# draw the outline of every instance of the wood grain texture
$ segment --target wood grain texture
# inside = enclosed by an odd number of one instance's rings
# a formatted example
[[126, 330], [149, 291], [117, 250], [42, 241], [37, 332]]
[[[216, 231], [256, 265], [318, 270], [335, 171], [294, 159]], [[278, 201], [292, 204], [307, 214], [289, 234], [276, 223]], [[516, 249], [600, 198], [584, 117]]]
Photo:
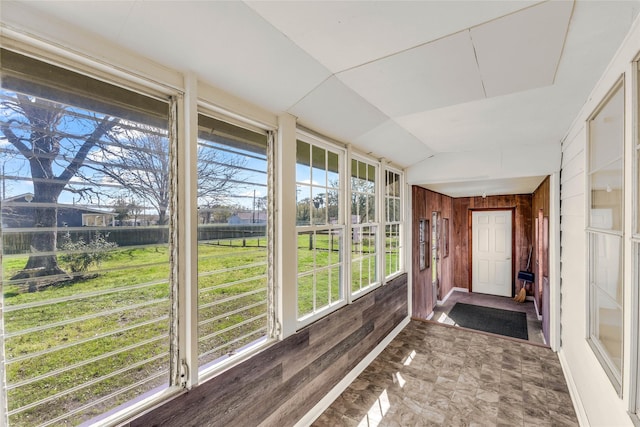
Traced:
[[407, 274], [402, 274], [388, 283], [329, 315], [224, 372], [130, 422], [130, 427], [145, 426], [228, 426], [293, 425], [321, 399], [408, 315], [407, 288]]
[[498, 210], [503, 209], [507, 210], [514, 209], [515, 214], [513, 224], [515, 237], [514, 248], [513, 280], [515, 292], [519, 291], [519, 286], [516, 280], [517, 272], [527, 266], [528, 248], [531, 243], [532, 231], [531, 227], [532, 221], [531, 212], [532, 196], [528, 194], [518, 195], [491, 196], [485, 197], [457, 198], [453, 200], [453, 215], [454, 223], [453, 227], [455, 231], [453, 237], [456, 256], [454, 260], [454, 269], [453, 276], [456, 287], [471, 289], [471, 265], [470, 261], [471, 249], [470, 243], [471, 229], [469, 212], [475, 210]]
[[[532, 255], [531, 266], [530, 271], [535, 272], [534, 283], [529, 286], [528, 295], [533, 295], [541, 314], [543, 307], [543, 296], [541, 291], [542, 285], [542, 276], [546, 273], [548, 276], [547, 267], [548, 260], [541, 260], [537, 250], [535, 250], [539, 237], [536, 233], [536, 227], [532, 225], [532, 244], [534, 249]], [[538, 187], [533, 194], [532, 199], [532, 224], [535, 225], [542, 211], [542, 217], [549, 218], [550, 206], [550, 179], [548, 176]]]

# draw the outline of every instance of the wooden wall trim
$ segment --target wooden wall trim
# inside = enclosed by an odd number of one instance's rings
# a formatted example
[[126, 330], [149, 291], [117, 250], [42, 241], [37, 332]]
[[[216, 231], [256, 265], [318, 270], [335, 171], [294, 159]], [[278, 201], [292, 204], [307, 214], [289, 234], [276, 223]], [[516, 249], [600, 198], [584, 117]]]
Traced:
[[407, 273], [398, 276], [386, 284], [334, 312], [228, 370], [131, 421], [130, 427], [172, 426], [283, 425], [293, 425], [310, 410], [391, 332], [408, 316]]

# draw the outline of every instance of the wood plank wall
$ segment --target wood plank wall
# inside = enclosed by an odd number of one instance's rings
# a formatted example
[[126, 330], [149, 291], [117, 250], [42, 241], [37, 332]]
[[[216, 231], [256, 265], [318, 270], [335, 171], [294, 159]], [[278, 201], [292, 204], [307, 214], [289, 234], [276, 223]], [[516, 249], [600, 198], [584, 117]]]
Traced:
[[407, 274], [402, 274], [388, 283], [283, 340], [236, 366], [132, 421], [129, 427], [146, 426], [220, 426], [293, 425], [319, 401], [408, 315], [407, 288]]
[[[443, 299], [454, 287], [471, 289], [469, 257], [470, 253], [469, 235], [470, 231], [469, 212], [475, 209], [515, 209], [514, 229], [515, 233], [514, 264], [513, 281], [516, 294], [523, 284], [516, 279], [518, 271], [526, 269], [529, 247], [533, 242], [533, 198], [531, 194], [498, 196], [453, 198], [416, 186], [412, 186], [412, 250], [413, 256], [412, 263], [413, 317], [425, 319], [432, 313], [433, 302], [431, 287], [431, 267], [419, 271], [418, 222], [422, 217], [431, 221], [431, 212], [440, 211], [443, 218], [449, 218], [450, 248], [448, 257], [441, 259], [440, 288], [438, 298]], [[549, 194], [539, 193], [540, 202], [545, 199], [548, 210]]]
[[[425, 319], [431, 314], [433, 305], [432, 288], [432, 261], [429, 262], [429, 267], [420, 272], [419, 265], [419, 235], [418, 226], [419, 220], [423, 218], [429, 221], [430, 228], [432, 224], [432, 212], [440, 212], [442, 218], [449, 218], [449, 256], [439, 258], [438, 264], [440, 287], [437, 296], [438, 300], [444, 298], [454, 285], [452, 276], [455, 253], [453, 235], [455, 231], [452, 218], [453, 212], [453, 199], [448, 196], [425, 189], [421, 187], [412, 186], [412, 239], [414, 243], [412, 251], [413, 255], [412, 264], [413, 268], [412, 283], [413, 295], [412, 316], [418, 318]], [[427, 245], [431, 247], [431, 230], [428, 230], [427, 239]], [[441, 234], [446, 231], [441, 229]]]
[[515, 208], [515, 222], [514, 226], [515, 234], [515, 262], [513, 276], [513, 280], [515, 284], [515, 294], [520, 290], [521, 282], [516, 280], [517, 272], [526, 268], [529, 247], [532, 243], [532, 197], [529, 193], [521, 195], [513, 195], [478, 197], [457, 198], [453, 199], [453, 221], [455, 249], [453, 278], [455, 287], [467, 288], [471, 290], [469, 256], [470, 247], [469, 242], [469, 236], [471, 224], [469, 224], [469, 211], [475, 209], [508, 209]]
[[537, 239], [535, 231], [535, 224], [540, 210], [543, 210], [543, 216], [548, 218], [550, 211], [550, 179], [548, 176], [538, 187], [534, 192], [532, 198], [532, 220], [531, 241], [534, 248], [532, 256], [530, 272], [531, 271], [535, 273], [535, 284], [531, 286], [528, 295], [533, 295], [541, 314], [542, 310], [542, 295], [540, 291], [540, 286], [542, 280], [536, 268], [539, 261], [537, 251], [535, 250]]

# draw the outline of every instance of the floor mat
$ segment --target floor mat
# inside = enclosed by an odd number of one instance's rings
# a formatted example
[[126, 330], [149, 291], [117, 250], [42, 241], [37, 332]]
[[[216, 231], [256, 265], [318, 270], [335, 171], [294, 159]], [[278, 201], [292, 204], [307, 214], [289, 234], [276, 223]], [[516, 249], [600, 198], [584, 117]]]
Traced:
[[459, 326], [491, 333], [522, 339], [527, 340], [528, 336], [526, 313], [480, 306], [462, 303], [456, 303], [447, 315]]

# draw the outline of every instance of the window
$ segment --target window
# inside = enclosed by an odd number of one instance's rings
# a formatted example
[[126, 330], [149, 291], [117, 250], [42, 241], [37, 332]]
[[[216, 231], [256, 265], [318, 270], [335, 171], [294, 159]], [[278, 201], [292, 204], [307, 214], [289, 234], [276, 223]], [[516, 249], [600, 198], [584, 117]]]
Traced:
[[389, 170], [385, 170], [385, 261], [385, 276], [389, 277], [401, 271], [401, 253], [402, 199], [402, 188], [400, 174], [394, 172]]
[[637, 119], [635, 133], [636, 137], [634, 150], [635, 160], [635, 172], [634, 176], [635, 194], [635, 202], [633, 206], [633, 216], [635, 223], [635, 232], [632, 239], [636, 260], [633, 269], [635, 284], [635, 303], [635, 325], [636, 331], [635, 354], [636, 362], [634, 366], [635, 372], [635, 402], [631, 402], [632, 408], [632, 413], [635, 413], [635, 422], [640, 425], [640, 62], [635, 63], [637, 68], [636, 77], [636, 87], [637, 89], [635, 102]]
[[377, 196], [376, 180], [377, 166], [352, 158], [351, 163], [351, 288], [352, 294], [357, 294], [375, 284], [379, 282], [377, 267], [377, 242], [379, 226], [377, 222], [377, 214], [376, 210]]
[[623, 182], [624, 116], [624, 87], [621, 80], [588, 121], [589, 142], [588, 171], [589, 201], [588, 235], [589, 323], [589, 341], [615, 387], [621, 392], [623, 337], [623, 242], [624, 232], [623, 222], [624, 203]]
[[298, 320], [308, 320], [345, 300], [342, 276], [344, 265], [344, 224], [342, 203], [341, 156], [338, 152], [319, 144], [298, 140], [296, 151], [296, 207], [298, 284], [297, 288]]
[[268, 327], [268, 299], [269, 285], [267, 264], [269, 243], [267, 236], [268, 215], [268, 155], [270, 148], [266, 132], [245, 129], [200, 113], [198, 120], [197, 205], [198, 211], [198, 332], [199, 366], [201, 370], [225, 360], [266, 339]]
[[170, 256], [172, 248], [173, 179], [169, 117], [170, 103], [167, 97], [144, 95], [2, 49], [2, 82], [0, 112], [0, 148], [2, 155], [2, 206], [1, 211], [4, 350], [6, 420], [11, 425], [49, 425], [78, 424], [173, 385], [169, 371], [175, 360], [170, 351], [172, 335], [170, 316], [174, 292]]

